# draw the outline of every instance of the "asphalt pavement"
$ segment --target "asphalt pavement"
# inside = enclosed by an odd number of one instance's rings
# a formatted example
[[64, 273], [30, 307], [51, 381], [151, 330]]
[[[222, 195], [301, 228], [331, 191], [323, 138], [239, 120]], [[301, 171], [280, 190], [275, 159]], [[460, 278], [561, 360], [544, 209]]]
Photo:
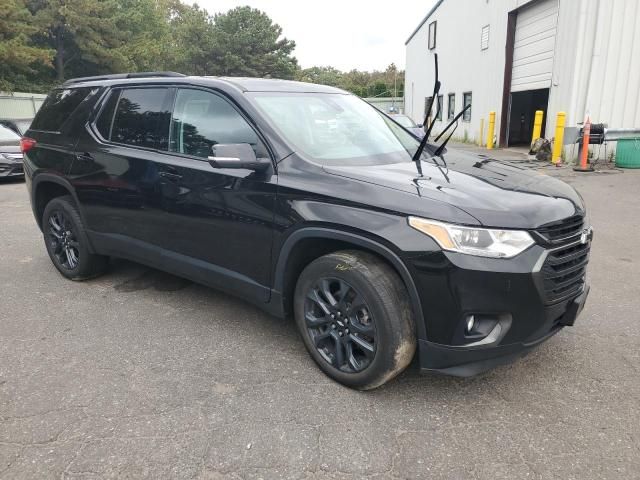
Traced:
[[0, 479], [86, 478], [321, 479], [391, 478], [458, 479], [631, 479], [640, 477], [640, 170], [621, 173], [565, 174], [563, 178], [576, 186], [588, 203], [595, 232], [589, 275], [592, 288], [587, 306], [574, 328], [567, 328], [520, 361], [468, 380], [419, 373], [415, 365], [387, 386], [365, 393], [348, 390], [325, 377], [308, 357], [292, 323], [275, 319], [242, 301], [170, 275], [124, 261], [114, 261], [107, 275], [81, 284], [64, 280], [50, 264], [22, 182], [0, 182]]

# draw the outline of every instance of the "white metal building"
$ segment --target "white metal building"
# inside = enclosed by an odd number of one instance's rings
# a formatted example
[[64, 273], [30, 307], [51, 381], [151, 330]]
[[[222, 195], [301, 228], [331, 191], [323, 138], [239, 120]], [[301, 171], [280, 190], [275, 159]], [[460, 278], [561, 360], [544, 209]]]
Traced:
[[[534, 113], [538, 108], [545, 112], [543, 136], [553, 138], [557, 111], [567, 112], [567, 126], [576, 126], [588, 113], [593, 123], [606, 123], [611, 127], [640, 127], [640, 0], [439, 0], [406, 41], [405, 112], [420, 124], [424, 120], [426, 100], [431, 96], [433, 87], [433, 51], [439, 54], [442, 106], [442, 120], [436, 119], [434, 132], [443, 127], [451, 113], [449, 104], [458, 113], [466, 102], [472, 102], [471, 114], [459, 126], [456, 136], [486, 142], [487, 123], [490, 110], [496, 112], [496, 137], [501, 146], [530, 143]], [[481, 138], [481, 118], [486, 124]]]

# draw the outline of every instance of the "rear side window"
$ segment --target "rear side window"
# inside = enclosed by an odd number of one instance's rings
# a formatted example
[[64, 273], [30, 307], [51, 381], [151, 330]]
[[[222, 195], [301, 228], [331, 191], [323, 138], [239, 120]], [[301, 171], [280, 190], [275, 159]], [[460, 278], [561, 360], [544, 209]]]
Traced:
[[76, 109], [92, 90], [91, 88], [76, 88], [72, 89], [58, 89], [51, 92], [36, 115], [31, 125], [31, 129], [43, 131], [56, 132], [60, 132], [64, 123], [68, 120]]
[[247, 143], [252, 146], [258, 158], [268, 158], [269, 154], [256, 133], [247, 122], [229, 102], [217, 95], [206, 91], [191, 89], [180, 89], [177, 93], [171, 126], [170, 151], [205, 158], [212, 154], [212, 146], [218, 144], [234, 144]]
[[168, 145], [169, 126], [171, 115], [170, 108], [171, 90], [166, 88], [138, 88], [113, 91], [106, 103], [95, 125], [106, 140], [132, 146], [166, 150]]

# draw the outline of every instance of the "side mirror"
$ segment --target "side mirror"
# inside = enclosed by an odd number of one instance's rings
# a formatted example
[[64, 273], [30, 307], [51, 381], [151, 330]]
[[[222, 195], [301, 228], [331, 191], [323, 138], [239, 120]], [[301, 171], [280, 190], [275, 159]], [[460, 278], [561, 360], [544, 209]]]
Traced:
[[266, 158], [257, 158], [255, 152], [249, 143], [242, 143], [240, 144], [217, 144], [212, 147], [212, 155], [208, 157], [208, 161], [213, 168], [247, 169], [257, 171], [263, 171], [267, 169], [272, 165], [270, 159]]

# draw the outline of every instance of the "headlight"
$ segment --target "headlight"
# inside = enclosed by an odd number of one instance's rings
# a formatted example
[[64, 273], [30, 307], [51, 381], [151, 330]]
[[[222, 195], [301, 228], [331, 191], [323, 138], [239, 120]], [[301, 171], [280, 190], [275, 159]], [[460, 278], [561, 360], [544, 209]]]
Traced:
[[511, 258], [521, 253], [535, 243], [527, 231], [489, 229], [459, 226], [410, 216], [408, 220], [410, 226], [431, 237], [445, 250], [471, 255], [496, 258]]

